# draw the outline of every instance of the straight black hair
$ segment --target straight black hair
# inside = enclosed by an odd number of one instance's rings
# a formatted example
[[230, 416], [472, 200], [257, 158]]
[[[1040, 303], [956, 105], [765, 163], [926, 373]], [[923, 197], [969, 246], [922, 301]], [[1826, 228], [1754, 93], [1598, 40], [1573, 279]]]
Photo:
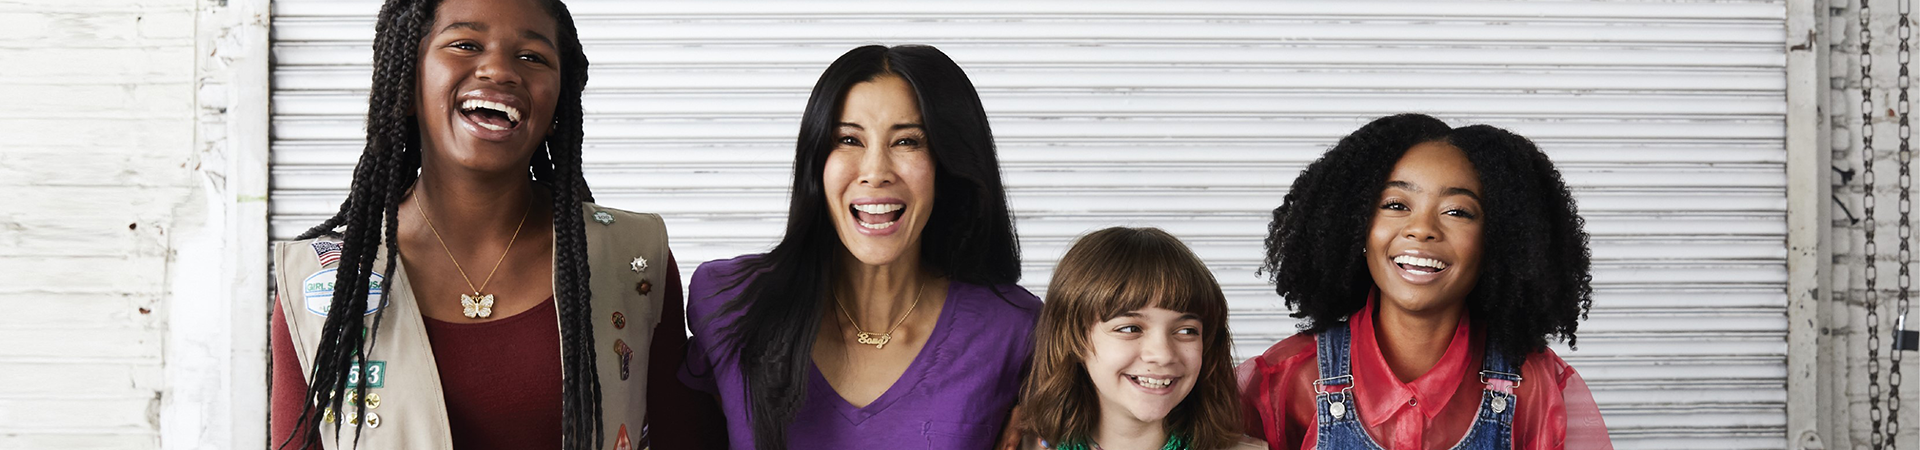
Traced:
[[[373, 72], [366, 124], [366, 144], [354, 170], [350, 192], [335, 215], [300, 235], [299, 240], [329, 235], [343, 240], [334, 294], [313, 361], [306, 400], [293, 432], [279, 449], [298, 439], [300, 449], [319, 448], [321, 436], [316, 431], [324, 412], [344, 411], [342, 391], [353, 388], [357, 398], [364, 398], [366, 385], [347, 386], [349, 371], [363, 367], [369, 350], [374, 347], [386, 307], [375, 313], [372, 327], [364, 323], [370, 275], [380, 245], [388, 252], [378, 304], [384, 304], [400, 254], [397, 242], [398, 207], [419, 175], [422, 146], [413, 110], [421, 43], [434, 19], [439, 0], [387, 0], [380, 10], [375, 26]], [[601, 399], [596, 370], [584, 225], [580, 213], [581, 203], [593, 201], [581, 169], [582, 118], [581, 95], [588, 77], [588, 64], [568, 8], [559, 0], [543, 1], [558, 25], [561, 84], [552, 132], [530, 163], [531, 176], [551, 192], [555, 246], [554, 277], [562, 346], [562, 449], [602, 448]], [[365, 404], [355, 404], [351, 417], [365, 416]], [[345, 419], [333, 422], [336, 437]], [[356, 430], [365, 422], [355, 421]]]
[[935, 165], [935, 203], [920, 245], [920, 264], [954, 281], [990, 286], [1015, 283], [1020, 277], [1018, 242], [1001, 179], [992, 133], [976, 90], [961, 68], [945, 54], [931, 46], [873, 46], [854, 48], [832, 63], [814, 86], [804, 114], [798, 138], [786, 232], [781, 242], [769, 253], [749, 259], [731, 276], [733, 284], [747, 283], [739, 296], [729, 301], [724, 310], [744, 312], [725, 332], [723, 344], [737, 351], [748, 383], [749, 409], [757, 450], [787, 449], [787, 426], [804, 402], [814, 340], [820, 326], [822, 306], [831, 296], [837, 265], [829, 259], [846, 252], [829, 215], [823, 175], [827, 159], [833, 148], [843, 100], [851, 86], [887, 75], [903, 78], [915, 93]]

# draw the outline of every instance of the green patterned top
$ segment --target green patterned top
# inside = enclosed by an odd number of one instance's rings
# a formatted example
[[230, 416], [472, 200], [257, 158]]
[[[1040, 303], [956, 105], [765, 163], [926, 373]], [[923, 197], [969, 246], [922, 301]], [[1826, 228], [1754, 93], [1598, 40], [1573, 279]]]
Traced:
[[[1097, 444], [1089, 440], [1081, 442], [1072, 442], [1064, 443], [1053, 450], [1104, 450]], [[1168, 441], [1163, 446], [1161, 450], [1190, 450], [1184, 438], [1178, 435], [1174, 435], [1169, 437]]]

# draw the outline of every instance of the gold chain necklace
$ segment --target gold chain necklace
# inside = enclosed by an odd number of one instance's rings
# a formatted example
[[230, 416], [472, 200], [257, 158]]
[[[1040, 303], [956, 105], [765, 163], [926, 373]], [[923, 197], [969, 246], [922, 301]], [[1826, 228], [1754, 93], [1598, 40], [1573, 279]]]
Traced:
[[848, 319], [850, 323], [856, 330], [856, 341], [861, 344], [868, 345], [875, 345], [877, 349], [883, 349], [886, 344], [890, 342], [893, 332], [897, 330], [917, 307], [926, 283], [922, 282], [916, 289], [913, 302], [907, 312], [890, 328], [884, 333], [876, 335], [864, 331], [845, 308], [836, 292], [835, 299], [835, 305]]
[[473, 290], [473, 294], [461, 294], [461, 302], [464, 316], [471, 319], [478, 318], [490, 318], [495, 301], [494, 295], [482, 293], [506, 258], [517, 239], [531, 209], [530, 204], [523, 210], [523, 215], [512, 236], [507, 247], [480, 286], [475, 287], [439, 233], [422, 205], [424, 201], [424, 196], [416, 195], [416, 209], [427, 223], [430, 229], [468, 286]]

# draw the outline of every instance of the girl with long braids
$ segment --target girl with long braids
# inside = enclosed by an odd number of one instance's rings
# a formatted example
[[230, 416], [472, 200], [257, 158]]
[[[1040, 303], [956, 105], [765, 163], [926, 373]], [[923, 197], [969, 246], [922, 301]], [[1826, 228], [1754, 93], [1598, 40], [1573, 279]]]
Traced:
[[1280, 342], [1238, 367], [1246, 433], [1267, 441], [1271, 449], [1610, 449], [1604, 423], [1583, 378], [1547, 346], [1548, 338], [1564, 338], [1571, 344], [1591, 302], [1588, 240], [1570, 192], [1546, 154], [1524, 137], [1483, 124], [1454, 129], [1426, 115], [1406, 114], [1377, 119], [1350, 134], [1299, 175], [1272, 217], [1264, 267], [1306, 331]]
[[891, 448], [985, 449], [998, 437], [1012, 407], [1031, 351], [1030, 336], [1040, 305], [1037, 298], [1014, 283], [1020, 275], [1017, 242], [999, 172], [993, 139], [978, 95], [962, 70], [942, 52], [927, 46], [867, 46], [851, 50], [832, 63], [816, 83], [801, 121], [785, 237], [771, 252], [702, 264], [689, 282], [688, 316], [693, 335], [682, 380], [719, 397], [732, 448], [737, 450]]
[[[273, 318], [272, 444], [277, 448], [472, 449], [627, 449], [645, 446], [648, 402], [673, 404], [670, 395], [683, 344], [678, 277], [660, 217], [595, 206], [582, 174], [582, 94], [589, 67], [567, 7], [557, 0], [388, 0], [377, 17], [365, 148], [354, 170], [351, 190], [338, 213], [293, 241], [275, 244], [277, 311]], [[655, 422], [655, 429], [684, 429]]]

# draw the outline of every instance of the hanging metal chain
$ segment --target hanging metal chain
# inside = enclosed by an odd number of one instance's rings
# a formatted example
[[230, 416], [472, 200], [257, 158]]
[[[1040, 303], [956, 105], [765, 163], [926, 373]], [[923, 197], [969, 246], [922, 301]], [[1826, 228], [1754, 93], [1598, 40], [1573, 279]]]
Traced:
[[1873, 118], [1875, 111], [1872, 95], [1873, 82], [1872, 69], [1873, 58], [1871, 50], [1872, 34], [1871, 19], [1872, 13], [1871, 0], [1861, 0], [1858, 9], [1859, 18], [1860, 107], [1862, 121], [1861, 130], [1863, 146], [1861, 150], [1863, 199], [1862, 204], [1862, 222], [1864, 234], [1864, 275], [1865, 289], [1863, 293], [1866, 311], [1868, 359], [1867, 363], [1870, 430], [1869, 449], [1884, 450], [1886, 441], [1883, 431], [1884, 412], [1880, 406], [1879, 361], [1880, 333], [1879, 326], [1876, 260], [1878, 256], [1875, 213], [1874, 130]]
[[1903, 340], [1904, 319], [1907, 313], [1911, 292], [1910, 268], [1912, 261], [1910, 246], [1912, 231], [1910, 220], [1912, 209], [1911, 193], [1912, 185], [1911, 167], [1912, 157], [1910, 142], [1912, 131], [1909, 120], [1911, 105], [1908, 94], [1911, 80], [1909, 70], [1911, 58], [1910, 41], [1912, 30], [1910, 17], [1912, 8], [1910, 0], [1899, 0], [1898, 5], [1899, 19], [1897, 29], [1899, 43], [1897, 56], [1898, 72], [1897, 82], [1898, 94], [1896, 106], [1899, 144], [1898, 151], [1898, 235], [1900, 239], [1897, 256], [1899, 263], [1897, 283], [1899, 291], [1896, 312], [1900, 326], [1896, 326], [1896, 334], [1892, 340], [1895, 344], [1889, 351], [1886, 421], [1884, 429], [1884, 443], [1891, 447], [1897, 442], [1902, 401], [1900, 394], [1902, 380]]

